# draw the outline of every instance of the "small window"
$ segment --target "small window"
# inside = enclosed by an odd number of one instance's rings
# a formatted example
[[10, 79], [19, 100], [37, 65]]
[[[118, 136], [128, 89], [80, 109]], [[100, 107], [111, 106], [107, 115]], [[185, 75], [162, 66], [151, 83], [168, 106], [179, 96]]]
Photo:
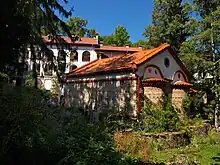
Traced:
[[60, 50], [58, 53], [58, 58], [57, 56], [58, 61], [66, 61], [66, 52], [64, 50]]
[[82, 55], [82, 60], [83, 62], [87, 62], [90, 61], [90, 52], [88, 51], [84, 51]]
[[36, 69], [37, 75], [40, 75], [40, 63], [36, 63]]
[[44, 75], [52, 76], [53, 66], [52, 64], [46, 64], [44, 68]]
[[170, 66], [170, 62], [168, 58], [165, 58], [164, 61], [165, 68], [166, 66], [167, 68]]
[[149, 68], [148, 71], [150, 74], [152, 72], [151, 68]]
[[70, 54], [70, 61], [73, 62], [74, 61], [78, 61], [78, 52], [76, 50], [72, 50]]
[[178, 73], [178, 77], [180, 80], [181, 76], [180, 73]]
[[78, 67], [75, 65], [71, 65], [70, 67], [70, 71], [72, 71], [76, 69]]
[[157, 75], [157, 70], [155, 70], [155, 75]]

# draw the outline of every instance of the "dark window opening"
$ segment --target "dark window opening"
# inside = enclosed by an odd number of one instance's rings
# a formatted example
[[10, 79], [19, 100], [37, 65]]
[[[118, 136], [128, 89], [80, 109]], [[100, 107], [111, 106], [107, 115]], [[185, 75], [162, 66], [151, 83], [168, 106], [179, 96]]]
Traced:
[[164, 61], [165, 68], [166, 66], [167, 68], [170, 66], [170, 62], [168, 58], [165, 58]]
[[40, 63], [36, 63], [36, 69], [37, 75], [40, 75]]
[[70, 67], [70, 71], [72, 71], [76, 69], [78, 67], [75, 65], [71, 65]]
[[89, 62], [90, 60], [90, 52], [88, 51], [84, 51], [82, 55], [82, 61], [85, 62]]
[[73, 62], [74, 61], [78, 61], [78, 52], [76, 50], [72, 50], [70, 54], [70, 61]]
[[44, 68], [44, 75], [51, 76], [52, 76], [53, 66], [52, 64], [46, 64]]

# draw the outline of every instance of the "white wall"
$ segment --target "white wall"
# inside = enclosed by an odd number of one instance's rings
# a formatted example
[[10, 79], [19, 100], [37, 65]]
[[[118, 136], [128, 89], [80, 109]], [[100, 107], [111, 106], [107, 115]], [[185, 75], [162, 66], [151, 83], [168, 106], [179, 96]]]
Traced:
[[[170, 51], [166, 50], [162, 52], [161, 53], [154, 57], [150, 60], [138, 67], [138, 69], [137, 74], [141, 76], [145, 75], [144, 74], [144, 69], [149, 65], [155, 65], [160, 68], [161, 71], [164, 77], [164, 78], [171, 79], [172, 81], [175, 72], [179, 70], [183, 72], [179, 65], [178, 65], [176, 61], [169, 52]], [[168, 58], [170, 62], [170, 66], [167, 68], [164, 64], [164, 59], [167, 58]]]
[[[89, 47], [81, 46], [75, 47], [77, 46], [74, 46], [70, 47], [71, 49], [76, 48], [78, 53], [78, 61], [71, 62], [71, 66], [73, 64], [77, 66], [78, 67], [80, 67], [88, 63], [89, 62], [83, 62], [82, 59], [82, 55], [84, 51], [89, 51], [90, 53], [90, 62], [96, 60], [97, 58], [97, 53], [95, 51], [94, 47]], [[70, 60], [70, 50], [66, 49], [63, 50], [67, 53], [66, 61], [67, 65], [66, 72], [67, 73], [69, 72]], [[57, 57], [58, 55], [58, 51], [59, 51], [55, 45], [53, 46], [49, 46], [47, 47], [53, 51], [55, 56]]]
[[[78, 53], [78, 61], [70, 62], [70, 50], [66, 48], [64, 48], [64, 50], [67, 54], [66, 61], [66, 69], [65, 73], [68, 73], [70, 70], [70, 66], [73, 65], [77, 65], [75, 66], [80, 67], [88, 63], [89, 62], [83, 62], [82, 59], [82, 55], [84, 51], [89, 51], [90, 53], [90, 62], [96, 60], [97, 58], [97, 54], [94, 47], [90, 46], [81, 46], [75, 47], [77, 46], [72, 46], [71, 49], [76, 48]], [[44, 73], [43, 66], [43, 62], [37, 60], [36, 62], [41, 64], [40, 73], [40, 75], [44, 75], [44, 81], [43, 81], [45, 89], [50, 90], [52, 83], [51, 78], [52, 80], [52, 76], [45, 76]], [[28, 71], [31, 71], [33, 68], [33, 62], [31, 60], [31, 53], [30, 48], [28, 48], [29, 54], [29, 59], [27, 59], [28, 67]], [[59, 48], [58, 50], [56, 45], [47, 45], [48, 49], [52, 50], [54, 54], [54, 55], [57, 59]], [[57, 73], [53, 72], [53, 76], [56, 76], [56, 74]]]
[[133, 77], [136, 75], [132, 73], [123, 73], [125, 74], [121, 73], [111, 73], [113, 74], [100, 75], [90, 76], [82, 77], [68, 78], [68, 82], [80, 81], [84, 80], [82, 81], [89, 80], [95, 80], [108, 79], [112, 79], [117, 78], [115, 79], [129, 77]]

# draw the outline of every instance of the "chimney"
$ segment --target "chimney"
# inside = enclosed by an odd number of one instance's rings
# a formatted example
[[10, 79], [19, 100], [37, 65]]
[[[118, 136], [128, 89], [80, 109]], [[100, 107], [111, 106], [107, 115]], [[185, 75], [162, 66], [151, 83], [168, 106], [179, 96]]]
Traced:
[[137, 47], [140, 49], [142, 49], [142, 46]]
[[129, 48], [129, 45], [126, 45], [126, 48]]
[[99, 42], [99, 35], [100, 34], [96, 33], [96, 37], [95, 38], [97, 42], [98, 44]]
[[103, 46], [103, 41], [101, 41], [99, 42], [100, 46]]

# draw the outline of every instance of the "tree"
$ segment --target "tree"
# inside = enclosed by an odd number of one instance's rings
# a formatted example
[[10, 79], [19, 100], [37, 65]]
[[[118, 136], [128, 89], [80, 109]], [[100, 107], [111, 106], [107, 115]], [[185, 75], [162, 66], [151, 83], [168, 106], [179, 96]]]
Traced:
[[[37, 88], [36, 63], [36, 47], [38, 47], [42, 50], [46, 50], [46, 45], [44, 45], [42, 38], [43, 33], [42, 28], [45, 28], [49, 34], [53, 35], [55, 40], [58, 33], [57, 24], [71, 37], [71, 35], [66, 25], [55, 13], [57, 11], [65, 17], [69, 17], [71, 15], [71, 11], [66, 11], [60, 4], [57, 0], [53, 1], [45, 1], [41, 0], [37, 1], [35, 0], [31, 1], [22, 0], [18, 1], [8, 1], [4, 3], [1, 7], [1, 38], [1, 49], [2, 55], [0, 60], [1, 62], [0, 71], [8, 74], [11, 80], [16, 78], [16, 84], [21, 85], [24, 70], [25, 54], [28, 45], [32, 50], [31, 51], [33, 63], [33, 71], [36, 83], [34, 84]], [[69, 1], [65, 1], [66, 4]]]
[[[199, 14], [199, 18], [195, 24], [196, 30], [193, 35], [191, 35], [189, 40], [184, 42], [181, 47], [181, 57], [189, 70], [191, 70], [192, 75], [197, 75], [193, 77], [194, 79], [194, 83], [199, 89], [208, 93], [214, 95], [215, 100], [214, 101], [214, 107], [210, 109], [207, 109], [208, 113], [214, 113], [215, 123], [215, 127], [218, 128], [219, 126], [218, 116], [219, 106], [220, 88], [219, 84], [220, 80], [220, 71], [219, 73], [220, 67], [219, 63], [220, 57], [219, 59], [220, 53], [220, 32], [219, 28], [220, 24], [220, 2], [218, 1], [195, 0], [194, 4], [196, 8], [196, 12]], [[213, 112], [211, 111], [214, 109], [216, 110]]]
[[95, 29], [87, 29], [86, 36], [87, 37], [92, 38], [96, 37], [97, 33]]
[[119, 25], [115, 28], [115, 32], [113, 33], [114, 41], [116, 46], [126, 46], [131, 44], [131, 42], [129, 40], [130, 37], [128, 33], [126, 28], [120, 25]]
[[70, 30], [71, 34], [76, 36], [83, 37], [85, 36], [88, 30], [86, 27], [88, 23], [88, 21], [79, 17], [71, 17], [66, 23]]
[[112, 35], [108, 36], [105, 36], [101, 37], [101, 40], [103, 40], [103, 45], [110, 45], [115, 46], [114, 36]]
[[152, 16], [152, 24], [146, 27], [144, 32], [143, 34], [147, 39], [150, 45], [154, 47], [159, 45], [163, 43], [168, 43], [170, 44], [178, 51], [182, 43], [183, 42], [188, 38], [191, 32], [191, 22], [194, 20], [191, 20], [190, 15], [190, 4], [181, 0], [154, 0], [154, 6]]
[[148, 42], [144, 40], [138, 40], [137, 42], [132, 44], [132, 46], [136, 47], [149, 48], [150, 46]]
[[105, 45], [120, 46], [127, 46], [131, 45], [131, 42], [129, 40], [130, 37], [125, 27], [124, 27], [120, 25], [116, 27], [114, 33], [113, 31], [112, 35], [108, 36], [105, 36], [101, 39], [103, 39], [103, 44]]

